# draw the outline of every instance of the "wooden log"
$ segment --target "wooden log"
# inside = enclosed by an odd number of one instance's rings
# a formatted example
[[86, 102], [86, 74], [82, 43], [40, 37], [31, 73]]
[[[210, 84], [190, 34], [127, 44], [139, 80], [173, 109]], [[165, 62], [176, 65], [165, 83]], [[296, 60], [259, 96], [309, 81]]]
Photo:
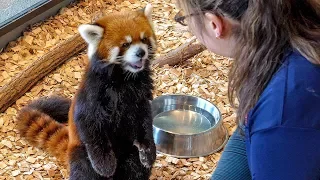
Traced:
[[47, 53], [47, 54], [35, 61], [28, 67], [11, 80], [8, 84], [0, 88], [0, 113], [4, 112], [4, 111], [14, 103], [37, 83], [41, 79], [69, 59], [85, 49], [87, 45], [86, 44], [80, 35], [76, 35], [58, 46], [53, 50]]
[[167, 64], [172, 66], [189, 59], [205, 50], [206, 48], [206, 47], [200, 44], [193, 44], [192, 45], [193, 41], [191, 41], [184, 44], [162, 56], [158, 57], [156, 60], [151, 63], [154, 64], [158, 64], [159, 67], [163, 66]]
[[[87, 45], [79, 34], [71, 38], [54, 49], [42, 57], [32, 63], [30, 66], [15, 77], [7, 84], [0, 88], [0, 113], [4, 112], [4, 111], [14, 103], [37, 83], [41, 79], [47, 75], [52, 71], [69, 59], [85, 49]], [[182, 45], [176, 49], [169, 52], [168, 54], [159, 57], [151, 64], [158, 64], [160, 67], [166, 64], [170, 65], [174, 65], [186, 60], [203, 51], [206, 48], [202, 45], [198, 44], [191, 44], [196, 40], [194, 39], [189, 42]]]

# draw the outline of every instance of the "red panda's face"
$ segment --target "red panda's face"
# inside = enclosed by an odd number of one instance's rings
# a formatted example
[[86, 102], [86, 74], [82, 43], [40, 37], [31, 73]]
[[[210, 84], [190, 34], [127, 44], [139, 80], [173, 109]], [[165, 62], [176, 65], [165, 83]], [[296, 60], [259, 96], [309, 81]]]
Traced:
[[154, 53], [156, 46], [156, 39], [152, 27], [151, 17], [152, 9], [151, 5], [147, 5], [144, 11], [136, 11], [121, 13], [117, 13], [101, 18], [93, 25], [82, 25], [78, 28], [81, 35], [88, 44], [88, 52], [89, 60], [94, 54], [98, 54], [102, 59], [108, 63], [122, 64], [124, 70], [134, 73], [138, 72], [144, 69], [146, 62]]

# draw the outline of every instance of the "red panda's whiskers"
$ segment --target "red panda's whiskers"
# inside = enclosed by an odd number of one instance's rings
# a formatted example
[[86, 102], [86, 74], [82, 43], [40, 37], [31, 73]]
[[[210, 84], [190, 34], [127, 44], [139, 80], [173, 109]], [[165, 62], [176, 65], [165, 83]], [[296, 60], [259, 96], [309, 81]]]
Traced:
[[[113, 61], [111, 62], [107, 59], [103, 59], [100, 61], [108, 62], [107, 65], [114, 64], [121, 64], [121, 62], [117, 61]], [[115, 60], [117, 60], [116, 58]]]
[[148, 49], [148, 52], [155, 52], [157, 50], [152, 49]]
[[126, 74], [124, 79], [125, 81], [130, 79], [131, 78], [135, 79], [137, 76], [137, 74], [129, 71], [126, 71]]
[[131, 77], [134, 78], [135, 77], [135, 73], [132, 73], [131, 71]]
[[128, 71], [127, 70], [126, 75], [124, 79], [125, 81], [130, 79], [131, 77], [134, 73]]
[[129, 74], [127, 71], [125, 78], [124, 77], [125, 82]]

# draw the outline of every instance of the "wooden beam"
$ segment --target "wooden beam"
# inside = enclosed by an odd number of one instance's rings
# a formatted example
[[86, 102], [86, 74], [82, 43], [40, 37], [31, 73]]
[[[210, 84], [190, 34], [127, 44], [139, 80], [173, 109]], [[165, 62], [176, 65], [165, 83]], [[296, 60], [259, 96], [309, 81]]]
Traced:
[[171, 66], [175, 65], [187, 60], [200, 53], [206, 49], [205, 46], [204, 46], [200, 44], [196, 44], [186, 43], [176, 49], [175, 49], [164, 55], [159, 57], [154, 61], [153, 60], [152, 64], [158, 64], [159, 67], [161, 67], [167, 64]]
[[86, 44], [80, 35], [77, 35], [58, 46], [53, 50], [47, 53], [47, 54], [35, 61], [28, 67], [11, 80], [8, 84], [0, 88], [0, 113], [3, 112], [34, 86], [37, 82], [66, 61], [72, 57], [83, 51], [87, 46]]
[[[76, 35], [49, 52], [45, 55], [34, 62], [28, 67], [11, 80], [8, 84], [0, 88], [0, 113], [3, 112], [34, 86], [37, 82], [57, 68], [59, 66], [72, 57], [85, 50], [87, 46], [85, 42], [79, 34]], [[160, 67], [166, 64], [170, 65], [174, 65], [184, 61], [188, 59], [205, 50], [205, 46], [198, 44], [193, 44], [194, 40], [193, 40], [184, 44], [164, 55], [159, 57], [151, 63], [154, 64], [158, 64]]]

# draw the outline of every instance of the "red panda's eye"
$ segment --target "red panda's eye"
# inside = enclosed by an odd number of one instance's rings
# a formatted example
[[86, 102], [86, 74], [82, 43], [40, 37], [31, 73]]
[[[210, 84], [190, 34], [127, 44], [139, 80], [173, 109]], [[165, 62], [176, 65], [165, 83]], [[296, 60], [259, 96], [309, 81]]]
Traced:
[[125, 48], [126, 48], [130, 46], [130, 43], [125, 43], [121, 46]]
[[142, 39], [140, 40], [143, 42], [147, 42], [147, 38], [145, 37]]

